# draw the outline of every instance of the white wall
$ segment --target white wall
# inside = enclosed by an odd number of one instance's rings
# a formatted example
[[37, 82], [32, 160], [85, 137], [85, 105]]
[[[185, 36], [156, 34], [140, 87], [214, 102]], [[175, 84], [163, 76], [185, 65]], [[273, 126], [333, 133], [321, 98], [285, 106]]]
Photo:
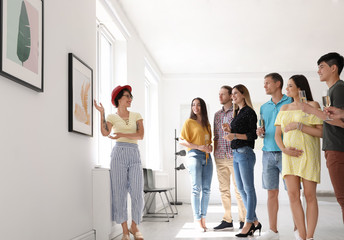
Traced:
[[39, 93], [0, 76], [0, 99], [2, 112], [0, 120], [0, 163], [0, 187], [1, 191], [0, 210], [0, 219], [1, 239], [64, 240], [71, 239], [93, 229], [92, 214], [92, 169], [95, 162], [95, 138], [89, 137], [68, 132], [68, 68], [67, 53], [72, 52], [95, 70], [96, 64], [96, 43], [95, 0], [45, 0], [44, 5], [44, 93]]
[[[191, 76], [185, 75], [167, 75], [164, 81], [162, 99], [164, 108], [162, 126], [164, 130], [164, 135], [162, 141], [165, 144], [163, 149], [165, 162], [165, 169], [169, 171], [171, 179], [170, 182], [174, 182], [174, 129], [177, 129], [177, 135], [179, 135], [184, 119], [181, 122], [180, 110], [182, 104], [190, 106], [192, 98], [199, 97], [204, 99], [208, 106], [208, 116], [213, 128], [213, 119], [215, 112], [221, 108], [218, 99], [218, 94], [219, 90], [222, 85], [228, 85], [233, 86], [240, 83], [244, 84], [249, 89], [253, 103], [264, 103], [271, 98], [266, 95], [263, 87], [264, 77], [267, 73], [237, 73], [239, 74], [209, 75]], [[262, 151], [256, 148], [255, 184], [259, 203], [265, 203], [267, 193], [262, 188], [261, 178], [262, 166]], [[178, 178], [178, 201], [190, 202], [190, 182], [187, 170], [177, 172]], [[320, 82], [315, 69], [314, 72], [305, 72], [303, 73], [309, 80], [315, 100], [321, 104], [321, 91], [326, 88], [325, 84]], [[321, 183], [318, 187], [318, 190], [333, 191], [330, 181], [322, 151], [322, 164]], [[221, 203], [215, 164], [214, 169], [211, 193], [211, 203]], [[287, 195], [281, 185], [281, 191], [280, 200], [284, 202], [288, 201]], [[284, 90], [288, 78], [296, 73], [281, 73], [285, 81]], [[186, 163], [187, 157], [178, 157], [178, 165], [183, 162]], [[262, 143], [257, 140], [256, 146]], [[255, 109], [258, 113], [260, 109]], [[177, 146], [181, 149], [183, 147]], [[235, 198], [233, 194], [234, 203]]]

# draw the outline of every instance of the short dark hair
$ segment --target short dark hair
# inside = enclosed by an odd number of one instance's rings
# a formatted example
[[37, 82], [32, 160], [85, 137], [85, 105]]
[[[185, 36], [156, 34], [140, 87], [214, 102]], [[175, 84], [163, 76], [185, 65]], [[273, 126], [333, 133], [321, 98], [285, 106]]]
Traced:
[[270, 77], [274, 80], [275, 84], [276, 82], [280, 82], [280, 87], [282, 90], [283, 86], [283, 79], [281, 75], [277, 73], [271, 73], [267, 74], [264, 78]]
[[313, 99], [311, 91], [307, 78], [303, 75], [294, 75], [289, 78], [292, 79], [297, 87], [298, 88], [300, 88], [300, 90], [305, 90], [307, 101], [313, 101]]
[[318, 59], [317, 63], [319, 66], [321, 62], [325, 62], [331, 67], [332, 65], [336, 65], [338, 69], [338, 75], [340, 75], [342, 71], [344, 63], [344, 59], [343, 56], [335, 52], [331, 52], [327, 54], [326, 54], [319, 58], [319, 61]]
[[114, 102], [117, 109], [119, 103], [120, 102], [118, 102], [121, 97], [122, 99], [122, 97], [124, 94], [124, 92], [128, 92], [131, 97], [132, 97], [132, 96], [131, 92], [127, 89], [122, 89], [117, 95], [114, 100]]
[[220, 88], [222, 88], [227, 90], [229, 95], [233, 94], [232, 93], [232, 88], [230, 86], [226, 85], [225, 85]]

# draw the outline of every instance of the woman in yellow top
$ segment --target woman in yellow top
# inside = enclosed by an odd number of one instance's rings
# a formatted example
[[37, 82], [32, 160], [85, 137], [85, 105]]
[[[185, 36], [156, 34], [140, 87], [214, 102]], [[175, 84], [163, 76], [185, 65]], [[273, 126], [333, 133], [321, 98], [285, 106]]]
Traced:
[[210, 123], [209, 123], [206, 105], [203, 99], [199, 98], [192, 99], [190, 117], [185, 122], [181, 131], [180, 144], [188, 148], [188, 158], [187, 167], [190, 174], [192, 186], [191, 202], [195, 221], [205, 232], [207, 230], [205, 222], [210, 195], [210, 191], [212, 178], [213, 168], [212, 160], [210, 154], [212, 151], [211, 138], [212, 140]]
[[[113, 148], [111, 155], [111, 165], [110, 169], [112, 206], [112, 221], [122, 224], [123, 233], [122, 240], [130, 240], [129, 232], [133, 234], [135, 240], [139, 239], [143, 240], [143, 236], [139, 231], [137, 225], [141, 222], [143, 210], [143, 173], [137, 141], [143, 139], [144, 133], [143, 120], [140, 114], [127, 110], [131, 105], [133, 97], [131, 93], [132, 88], [128, 85], [123, 86], [118, 86], [112, 91], [111, 100], [112, 104], [117, 108], [116, 114], [109, 114], [105, 120], [105, 111], [101, 103], [99, 105], [94, 101], [95, 108], [101, 113], [101, 131], [102, 135], [110, 138], [116, 140], [116, 144]], [[127, 223], [128, 219], [127, 206], [127, 196], [129, 192], [131, 199], [131, 208], [132, 220], [130, 229], [128, 229]], [[110, 135], [112, 130], [115, 135]]]
[[[314, 115], [304, 113], [301, 109], [301, 100], [299, 96], [299, 91], [304, 90], [309, 104], [314, 107], [320, 108], [319, 104], [313, 100], [310, 88], [306, 77], [302, 75], [294, 75], [289, 79], [286, 90], [288, 96], [293, 98], [293, 102], [289, 104], [283, 105], [276, 119], [275, 123], [276, 127], [275, 138], [277, 144], [282, 151], [282, 176], [285, 180], [288, 192], [289, 199], [294, 221], [301, 239], [313, 239], [314, 232], [317, 224], [318, 214], [318, 205], [316, 195], [316, 188], [318, 183], [320, 183], [320, 139], [322, 136], [322, 121]], [[300, 182], [302, 182], [307, 205], [306, 213], [307, 225], [305, 224], [303, 208], [300, 199]]]

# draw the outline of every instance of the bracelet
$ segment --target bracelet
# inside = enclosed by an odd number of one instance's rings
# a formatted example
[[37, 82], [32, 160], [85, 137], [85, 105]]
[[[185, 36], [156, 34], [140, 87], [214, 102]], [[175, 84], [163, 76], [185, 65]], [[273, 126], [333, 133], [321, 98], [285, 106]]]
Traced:
[[297, 126], [297, 130], [302, 131], [303, 125], [302, 123], [298, 122]]

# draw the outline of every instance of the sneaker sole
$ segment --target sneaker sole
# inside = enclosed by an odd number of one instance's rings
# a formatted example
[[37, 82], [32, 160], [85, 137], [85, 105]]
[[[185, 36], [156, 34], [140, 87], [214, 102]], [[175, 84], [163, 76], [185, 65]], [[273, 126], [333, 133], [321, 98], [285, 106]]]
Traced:
[[218, 229], [214, 229], [214, 231], [223, 231], [232, 230], [235, 228], [233, 227], [225, 227], [227, 228]]

